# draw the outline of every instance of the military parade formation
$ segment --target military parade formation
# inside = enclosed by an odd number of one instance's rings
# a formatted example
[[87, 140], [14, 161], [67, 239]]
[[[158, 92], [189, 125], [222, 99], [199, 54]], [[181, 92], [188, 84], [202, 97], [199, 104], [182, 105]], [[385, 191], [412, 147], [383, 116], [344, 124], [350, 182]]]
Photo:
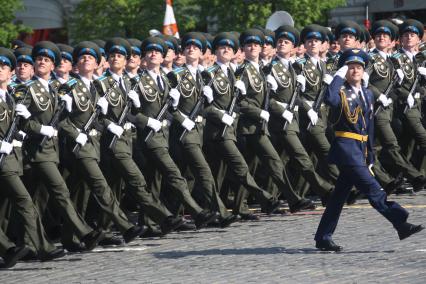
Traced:
[[68, 253], [82, 253], [98, 246], [121, 246], [140, 238], [162, 237], [169, 233], [211, 227], [227, 228], [236, 222], [258, 220], [260, 215], [251, 213], [249, 206], [257, 203], [265, 214], [284, 214], [284, 200], [291, 213], [314, 210], [319, 204], [326, 207], [315, 235], [316, 248], [326, 251], [342, 251], [332, 238], [344, 204], [353, 204], [362, 197], [392, 224], [401, 240], [425, 228], [407, 222], [409, 212], [387, 197], [392, 194], [412, 194], [426, 187], [426, 46], [423, 42], [424, 25], [417, 20], [408, 19], [398, 25], [385, 19], [374, 22], [369, 30], [352, 21], [344, 21], [331, 29], [313, 23], [300, 30], [284, 24], [273, 31], [261, 28], [251, 28], [241, 32], [219, 32], [215, 36], [200, 32], [188, 32], [179, 39], [164, 35], [151, 36], [141, 40], [116, 37], [104, 40], [84, 41], [72, 46], [42, 40], [31, 47], [17, 40], [13, 49], [0, 47], [0, 255], [3, 259], [3, 268], [13, 267], [17, 261], [35, 260], [48, 261], [63, 257]]

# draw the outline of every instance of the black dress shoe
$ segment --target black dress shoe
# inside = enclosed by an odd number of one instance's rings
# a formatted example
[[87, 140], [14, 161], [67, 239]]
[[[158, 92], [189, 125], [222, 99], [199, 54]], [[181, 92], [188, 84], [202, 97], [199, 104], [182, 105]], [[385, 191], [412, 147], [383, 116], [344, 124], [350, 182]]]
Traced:
[[261, 219], [257, 216], [257, 215], [249, 213], [241, 213], [239, 214], [240, 220], [245, 221], [257, 221]]
[[15, 247], [9, 248], [6, 252], [5, 256], [3, 257], [4, 263], [1, 267], [2, 268], [10, 268], [16, 265], [16, 263], [28, 254], [31, 250], [27, 247], [23, 246], [24, 247]]
[[402, 240], [409, 237], [410, 236], [421, 231], [425, 228], [423, 225], [416, 225], [406, 222], [399, 227], [397, 232], [398, 232], [399, 239]]
[[134, 226], [130, 228], [123, 234], [123, 236], [125, 243], [129, 243], [144, 233], [144, 230], [145, 232], [147, 228], [143, 226], [139, 227], [140, 226]]
[[225, 228], [230, 226], [231, 224], [236, 222], [240, 219], [239, 215], [236, 215], [232, 214], [228, 216], [219, 220], [219, 224], [221, 228]]
[[348, 198], [347, 196], [346, 203], [347, 205], [351, 205], [355, 204], [357, 199], [358, 199], [361, 194], [361, 192], [356, 189], [352, 189], [349, 193]]
[[311, 200], [303, 198], [300, 200], [295, 204], [290, 206], [290, 212], [293, 213], [300, 212], [298, 211], [305, 210], [312, 210], [316, 208], [314, 203]]
[[402, 173], [399, 173], [397, 177], [388, 184], [386, 185], [384, 189], [387, 195], [391, 195], [392, 194], [399, 188], [404, 184], [404, 179]]
[[66, 254], [64, 250], [65, 249], [56, 248], [54, 250], [42, 255], [40, 258], [41, 261], [43, 262], [52, 260], [58, 258], [64, 257]]
[[333, 242], [335, 241], [329, 240], [322, 240], [316, 242], [316, 248], [320, 249], [322, 251], [340, 251], [344, 248], [338, 245]]
[[63, 244], [63, 248], [67, 250], [69, 252], [76, 253], [85, 251], [86, 249], [85, 245], [81, 243], [73, 243], [75, 242], [68, 244]]
[[282, 204], [283, 203], [279, 200], [272, 200], [274, 201], [269, 201], [269, 203], [265, 208], [265, 213], [269, 215], [270, 214], [271, 214], [277, 210]]
[[418, 176], [420, 177], [416, 177], [411, 183], [412, 183], [414, 192], [417, 192], [423, 190], [426, 184], [426, 178], [422, 176]]
[[182, 218], [180, 217], [168, 216], [162, 223], [160, 226], [162, 234], [165, 235], [169, 233], [174, 230], [178, 229], [184, 222]]
[[189, 221], [184, 221], [180, 226], [176, 228], [176, 231], [195, 231], [197, 229], [194, 223], [188, 222]]
[[196, 228], [199, 229], [206, 226], [211, 222], [215, 220], [218, 216], [219, 215], [215, 212], [210, 212], [206, 210], [203, 210], [195, 216], [194, 221]]
[[123, 240], [121, 238], [114, 236], [110, 237], [106, 237], [100, 241], [99, 241], [98, 245], [101, 246], [118, 246], [123, 245]]
[[103, 232], [101, 231], [94, 230], [82, 238], [82, 240], [85, 244], [87, 252], [88, 251], [90, 251], [94, 249], [103, 238], [105, 238], [105, 236]]
[[142, 238], [149, 238], [160, 237], [164, 236], [163, 232], [161, 230], [154, 228], [149, 228], [143, 232], [140, 236]]

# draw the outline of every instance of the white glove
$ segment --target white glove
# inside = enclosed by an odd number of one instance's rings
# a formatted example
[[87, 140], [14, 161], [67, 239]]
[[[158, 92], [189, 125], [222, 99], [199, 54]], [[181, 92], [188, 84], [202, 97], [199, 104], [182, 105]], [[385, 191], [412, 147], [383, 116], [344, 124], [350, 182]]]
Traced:
[[18, 133], [22, 138], [23, 141], [26, 137], [28, 135], [24, 132], [20, 130]]
[[13, 145], [10, 143], [3, 141], [2, 140], [0, 147], [0, 153], [3, 153], [8, 155], [12, 152], [13, 148]]
[[303, 92], [305, 91], [306, 83], [306, 79], [302, 74], [301, 76], [300, 74], [296, 76], [296, 80], [301, 86], [301, 91]]
[[119, 137], [123, 134], [124, 130], [122, 127], [114, 123], [110, 123], [107, 127], [108, 130], [115, 135]]
[[244, 82], [240, 80], [238, 80], [236, 81], [234, 86], [239, 89], [242, 95], [246, 95], [246, 88]]
[[335, 76], [339, 76], [340, 78], [345, 79], [348, 69], [348, 67], [349, 66], [345, 65], [343, 66], [339, 69], [337, 71], [335, 74]]
[[415, 101], [414, 97], [410, 94], [407, 98], [407, 103], [409, 108], [411, 109], [414, 105]]
[[363, 86], [366, 88], [367, 88], [369, 80], [369, 76], [367, 72], [364, 72], [362, 78], [363, 82]]
[[28, 110], [26, 106], [22, 104], [16, 104], [15, 108], [15, 112], [16, 110], [18, 116], [24, 117], [24, 119], [28, 119], [31, 115], [31, 114]]
[[291, 123], [294, 117], [293, 113], [287, 110], [286, 110], [282, 113], [282, 117], [290, 123]]
[[333, 79], [333, 77], [329, 74], [325, 74], [324, 79], [323, 77], [323, 82], [328, 85], [330, 85]]
[[213, 101], [213, 91], [211, 87], [209, 86], [204, 86], [203, 89], [203, 94], [206, 98], [209, 104]]
[[176, 88], [172, 88], [169, 93], [169, 95], [173, 100], [172, 105], [175, 109], [178, 106], [180, 97], [180, 93]]
[[426, 68], [424, 67], [418, 67], [417, 71], [423, 76], [426, 77]]
[[270, 116], [269, 112], [265, 111], [266, 110], [261, 110], [260, 117], [267, 122], [269, 121]]
[[224, 114], [221, 120], [222, 120], [223, 123], [229, 126], [231, 126], [233, 124], [234, 120], [235, 119], [231, 116], [225, 113]]
[[185, 118], [183, 122], [181, 124], [186, 130], [191, 131], [195, 126], [195, 122], [188, 118]]
[[84, 146], [86, 143], [88, 139], [87, 135], [83, 133], [78, 133], [80, 134], [76, 137], [75, 141], [82, 146]]
[[404, 79], [404, 74], [402, 70], [400, 69], [396, 69], [396, 72], [398, 76], [399, 80], [398, 79], [398, 83], [400, 86], [403, 81]]
[[274, 91], [276, 91], [278, 89], [278, 85], [274, 77], [270, 74], [269, 73], [266, 77], [266, 80], [269, 85], [270, 85], [270, 89]]
[[152, 118], [148, 118], [148, 121], [147, 126], [154, 130], [156, 132], [157, 132], [161, 129], [162, 125], [162, 124], [159, 120]]
[[[388, 98], [383, 94], [380, 94], [379, 98], [378, 96], [378, 101], [384, 106], [382, 107], [387, 107], [390, 103]], [[392, 100], [391, 101], [392, 103]]]
[[317, 124], [318, 120], [318, 116], [317, 112], [316, 112], [312, 109], [310, 109], [307, 113], [307, 114], [311, 121], [311, 124], [315, 126]]
[[101, 96], [97, 102], [97, 105], [101, 108], [102, 114], [106, 115], [108, 110], [108, 106], [109, 104], [106, 98], [102, 97]]
[[41, 134], [48, 137], [49, 138], [51, 138], [56, 135], [57, 131], [51, 126], [42, 125], [40, 130], [40, 134]]
[[131, 89], [128, 93], [128, 97], [132, 100], [133, 104], [136, 108], [139, 108], [141, 105], [138, 93], [136, 91], [132, 90]]
[[60, 99], [66, 103], [66, 105], [65, 106], [67, 111], [70, 112], [72, 111], [72, 97], [67, 94], [65, 94], [61, 96], [60, 95]]
[[388, 105], [392, 104], [393, 102], [392, 98], [388, 98], [388, 102], [387, 100]]

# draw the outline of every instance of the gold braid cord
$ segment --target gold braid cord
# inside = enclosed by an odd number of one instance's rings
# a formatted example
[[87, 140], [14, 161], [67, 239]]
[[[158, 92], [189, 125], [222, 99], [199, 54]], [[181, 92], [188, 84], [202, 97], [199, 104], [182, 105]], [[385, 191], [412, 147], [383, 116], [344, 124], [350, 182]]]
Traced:
[[342, 89], [340, 92], [341, 101], [342, 105], [342, 109], [344, 113], [346, 118], [349, 122], [353, 124], [357, 123], [359, 115], [359, 114], [364, 118], [362, 114], [362, 110], [360, 106], [357, 106], [354, 111], [355, 112], [351, 113], [349, 105], [347, 101], [345, 92]]

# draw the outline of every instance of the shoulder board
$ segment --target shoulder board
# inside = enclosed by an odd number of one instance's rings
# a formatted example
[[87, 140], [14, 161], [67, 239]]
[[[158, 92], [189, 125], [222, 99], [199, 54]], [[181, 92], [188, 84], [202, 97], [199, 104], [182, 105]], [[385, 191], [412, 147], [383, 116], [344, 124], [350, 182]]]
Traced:
[[178, 67], [174, 69], [173, 68], [172, 72], [177, 75], [180, 73], [184, 72], [186, 69], [183, 67]]
[[103, 74], [99, 77], [97, 79], [98, 81], [102, 81], [106, 79], [107, 77], [105, 73]]
[[210, 67], [209, 67], [206, 69], [204, 70], [210, 73], [214, 73], [219, 67], [218, 65], [214, 65]]
[[400, 57], [401, 57], [402, 54], [398, 52], [396, 52], [392, 54], [392, 57], [398, 59]]
[[12, 81], [7, 85], [9, 86], [13, 88], [14, 88], [19, 85], [21, 85], [15, 82], [16, 81]]
[[274, 59], [275, 60], [272, 60], [270, 64], [273, 66], [279, 63], [278, 61]]
[[299, 58], [301, 59], [297, 59], [296, 62], [296, 63], [301, 65], [305, 64], [307, 60], [305, 59], [307, 58]]

